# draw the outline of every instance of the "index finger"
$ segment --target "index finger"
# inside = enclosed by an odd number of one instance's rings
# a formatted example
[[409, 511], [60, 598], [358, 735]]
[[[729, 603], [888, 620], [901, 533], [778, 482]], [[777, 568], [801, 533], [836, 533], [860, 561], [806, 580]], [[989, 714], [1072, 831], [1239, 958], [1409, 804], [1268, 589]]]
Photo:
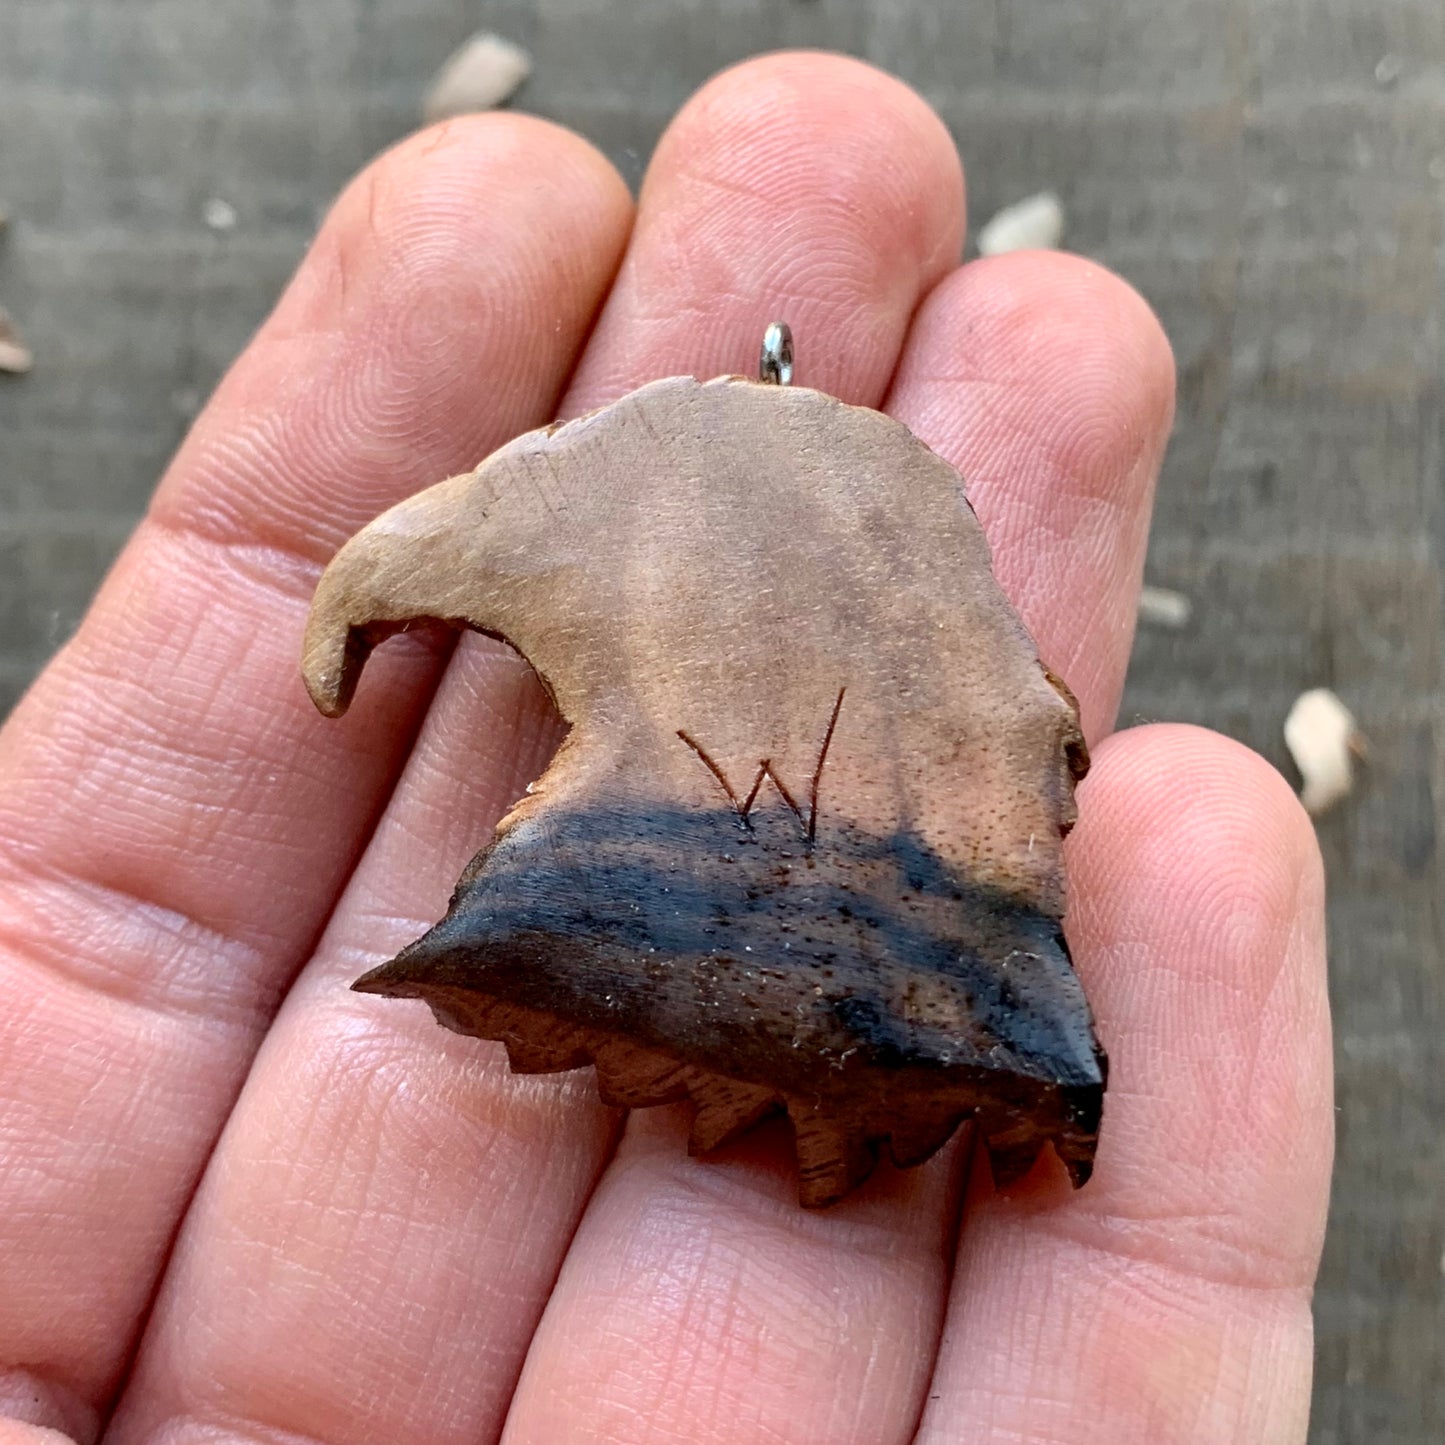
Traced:
[[340, 540], [383, 507], [479, 458], [515, 432], [548, 419], [617, 264], [632, 218], [627, 189], [601, 155], [572, 135], [529, 117], [499, 115], [460, 121], [413, 138], [373, 165], [343, 196], [289, 290], [196, 426], [79, 633], [22, 704], [0, 738], [0, 989], [13, 1004], [0, 1018], [0, 1172], [6, 1180], [0, 1222], [0, 1413], [89, 1437], [125, 1360], [181, 1212], [278, 999], [319, 932], [403, 761], [435, 673], [431, 650], [404, 646], [388, 658], [367, 714], [338, 727], [315, 716], [296, 675], [299, 639], [315, 574]]

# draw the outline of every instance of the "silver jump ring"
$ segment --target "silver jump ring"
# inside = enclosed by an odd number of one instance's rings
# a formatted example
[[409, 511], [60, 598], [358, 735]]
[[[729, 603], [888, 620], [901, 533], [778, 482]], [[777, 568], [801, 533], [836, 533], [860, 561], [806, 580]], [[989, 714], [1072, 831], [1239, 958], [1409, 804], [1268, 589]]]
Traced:
[[767, 326], [762, 342], [759, 364], [759, 380], [765, 383], [787, 385], [792, 379], [794, 358], [792, 332], [786, 322], [776, 321]]

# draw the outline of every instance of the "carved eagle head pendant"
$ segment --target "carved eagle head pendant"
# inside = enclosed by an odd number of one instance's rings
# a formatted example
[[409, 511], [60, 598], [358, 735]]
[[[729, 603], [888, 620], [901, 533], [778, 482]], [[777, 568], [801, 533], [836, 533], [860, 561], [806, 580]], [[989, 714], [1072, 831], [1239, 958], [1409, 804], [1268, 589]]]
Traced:
[[304, 680], [322, 713], [343, 713], [372, 646], [421, 618], [503, 637], [534, 666], [572, 730], [550, 766], [464, 873], [444, 919], [397, 957], [356, 982], [361, 991], [425, 1000], [448, 1028], [505, 1044], [514, 1071], [547, 1073], [595, 1064], [602, 1099], [635, 1108], [690, 1097], [696, 1104], [692, 1151], [708, 1152], [771, 1113], [785, 1110], [794, 1130], [804, 1205], [834, 1202], [866, 1177], [883, 1148], [900, 1167], [920, 1163], [971, 1117], [1001, 1184], [1024, 1174], [1048, 1141], [1079, 1186], [1092, 1170], [1107, 1066], [1065, 944], [1062, 839], [1074, 819], [1074, 784], [1088, 765], [1074, 700], [1050, 673], [992, 575], [988, 547], [956, 471], [890, 418], [807, 389], [732, 378], [660, 380], [587, 417], [520, 436], [469, 473], [443, 482], [380, 515], [341, 550], [320, 579], [305, 639]]

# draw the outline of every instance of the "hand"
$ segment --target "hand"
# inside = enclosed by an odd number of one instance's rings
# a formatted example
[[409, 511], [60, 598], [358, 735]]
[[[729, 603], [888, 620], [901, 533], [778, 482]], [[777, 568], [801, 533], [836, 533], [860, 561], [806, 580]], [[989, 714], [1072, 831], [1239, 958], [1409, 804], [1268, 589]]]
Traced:
[[[850, 60], [790, 55], [744, 64], [702, 90], [663, 138], [636, 213], [613, 169], [575, 135], [518, 114], [468, 118], [404, 141], [349, 187], [273, 315], [199, 420], [84, 625], [10, 720], [0, 755], [0, 1417], [0, 1442], [266, 1442], [559, 1445], [944, 1442], [1283, 1442], [1303, 1440], [1310, 1370], [1310, 1296], [1325, 1208], [1332, 1125], [1319, 863], [1310, 827], [1282, 779], [1242, 747], [1194, 728], [1153, 725], [1108, 737], [1125, 669], [1153, 482], [1171, 419], [1173, 363], [1156, 319], [1127, 285], [1074, 256], [1023, 253], [958, 267], [964, 215], [960, 164], [940, 121], [902, 85]], [[453, 880], [560, 736], [538, 683], [510, 652], [469, 635], [448, 662], [416, 638], [386, 643], [344, 723], [315, 716], [298, 680], [298, 643], [316, 573], [345, 538], [383, 508], [554, 416], [579, 414], [655, 377], [746, 370], [775, 315], [794, 326], [801, 382], [895, 414], [965, 473], [999, 572], [1050, 664], [1078, 693], [1096, 757], [1071, 845], [1071, 940], [1113, 1067], [1095, 1179], [1073, 1195], [1052, 1156], [1005, 1198], [956, 1143], [922, 1170], [888, 1171], [829, 1212], [799, 1211], [786, 1139], [765, 1128], [715, 1162], [689, 1161], [677, 1108], [619, 1117], [596, 1102], [588, 1075], [510, 1077], [499, 1047], [445, 1033], [422, 1008], [349, 993], [345, 985], [440, 917]]]

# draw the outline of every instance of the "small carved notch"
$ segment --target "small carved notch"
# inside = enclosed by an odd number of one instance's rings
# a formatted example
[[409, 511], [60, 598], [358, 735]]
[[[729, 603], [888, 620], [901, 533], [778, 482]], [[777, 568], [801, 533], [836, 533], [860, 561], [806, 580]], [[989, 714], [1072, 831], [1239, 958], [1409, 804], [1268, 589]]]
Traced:
[[806, 813], [773, 767], [770, 759], [761, 759], [748, 792], [741, 798], [722, 768], [700, 743], [681, 728], [676, 734], [695, 754], [716, 780], [736, 812], [741, 826], [748, 831], [753, 831], [751, 815], [764, 782], [770, 781], [801, 827], [806, 841], [811, 847], [817, 836], [821, 781], [824, 767], [837, 725], [846, 689], [840, 688], [829, 718], [815, 765], [810, 776], [807, 795], [808, 805]]

